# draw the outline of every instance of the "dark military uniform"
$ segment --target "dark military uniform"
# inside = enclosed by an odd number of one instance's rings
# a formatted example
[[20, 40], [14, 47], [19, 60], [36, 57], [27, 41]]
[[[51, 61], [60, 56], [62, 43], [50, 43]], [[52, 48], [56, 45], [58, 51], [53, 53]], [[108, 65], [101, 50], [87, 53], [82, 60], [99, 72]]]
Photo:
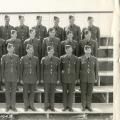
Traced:
[[61, 44], [61, 54], [64, 55], [65, 53], [65, 45], [71, 45], [73, 50], [73, 54], [77, 56], [78, 56], [79, 52], [79, 47], [78, 43], [74, 40], [70, 41], [68, 40], [64, 40], [66, 41], [62, 41]]
[[36, 38], [41, 40], [42, 41], [46, 36], [47, 38], [47, 30], [45, 26], [41, 25], [38, 25], [32, 28], [35, 29], [36, 33]]
[[40, 60], [42, 56], [41, 57], [41, 52], [42, 48], [40, 40], [36, 39], [38, 38], [31, 39], [29, 38], [25, 40], [24, 43], [24, 48], [26, 48], [26, 45], [29, 44], [33, 45], [34, 51], [34, 56], [37, 56]]
[[7, 43], [13, 44], [14, 48], [14, 53], [20, 57], [22, 56], [22, 47], [21, 40], [19, 39], [14, 39], [16, 40], [12, 39], [8, 39], [7, 41], [6, 39], [6, 44], [9, 44]]
[[22, 56], [26, 55], [25, 54], [24, 43], [25, 40], [29, 38], [29, 27], [25, 25], [21, 25], [23, 26], [19, 26], [15, 27], [15, 29], [17, 32], [17, 38], [21, 40], [22, 44]]
[[[30, 57], [27, 55], [25, 57], [24, 55], [21, 59], [21, 80], [23, 80], [24, 88], [24, 100], [25, 108], [28, 108], [30, 105], [31, 109], [34, 105], [33, 106], [34, 102], [34, 92], [36, 85], [36, 83], [39, 79], [39, 66], [38, 57], [34, 56]], [[28, 96], [29, 91], [30, 91], [30, 95]]]
[[88, 107], [89, 108], [91, 107], [91, 103], [92, 95], [93, 87], [95, 80], [98, 80], [98, 65], [97, 58], [93, 56], [90, 56], [90, 58], [86, 58], [86, 56], [84, 55], [80, 57], [79, 60], [79, 75], [80, 81], [81, 93], [81, 97], [82, 107], [84, 108]]
[[47, 46], [53, 46], [54, 48], [54, 52], [55, 50], [54, 55], [54, 56], [59, 57], [60, 57], [61, 53], [61, 46], [60, 39], [56, 37], [54, 38], [47, 37], [47, 39], [46, 37], [43, 41], [42, 48], [42, 55], [43, 57], [47, 55]]
[[75, 55], [67, 56], [69, 55], [65, 55], [61, 56], [61, 73], [62, 71], [61, 80], [63, 88], [63, 100], [64, 108], [72, 108], [73, 98], [75, 86], [75, 82], [78, 78], [78, 66], [77, 68], [78, 64], [78, 59]]
[[41, 61], [41, 80], [43, 80], [44, 84], [45, 97], [44, 101], [45, 105], [44, 103], [45, 106], [44, 106], [46, 110], [48, 107], [51, 107], [51, 109], [54, 109], [54, 103], [55, 91], [55, 87], [58, 80], [59, 82], [60, 78], [60, 62], [59, 58], [58, 58], [54, 56], [50, 58], [49, 56], [45, 56], [47, 57], [43, 57]]
[[2, 77], [5, 81], [5, 87], [6, 91], [5, 94], [6, 98], [6, 102], [7, 108], [11, 108], [9, 107], [15, 108], [16, 98], [16, 90], [17, 82], [19, 79], [19, 58], [18, 56], [14, 54], [11, 56], [8, 54], [4, 55], [3, 55], [1, 59], [2, 73]]
[[62, 28], [58, 26], [54, 26], [53, 28], [55, 29], [56, 33], [56, 35], [54, 35], [60, 39], [60, 41], [62, 41], [64, 40], [64, 32], [63, 28]]
[[[99, 27], [97, 27], [93, 25], [94, 26], [89, 27], [91, 26], [88, 26], [88, 30], [92, 31], [91, 32], [91, 39], [96, 41], [99, 47], [100, 39], [100, 31]], [[82, 31], [82, 39], [86, 38], [85, 37], [84, 32], [86, 28], [85, 27]]]
[[0, 37], [5, 40], [7, 40], [11, 38], [11, 30], [14, 30], [14, 27], [10, 25], [6, 26], [1, 26], [0, 29]]
[[91, 54], [96, 57], [97, 57], [98, 51], [98, 47], [97, 42], [91, 39], [91, 40], [84, 39], [80, 41], [79, 46], [79, 56], [85, 55], [84, 54], [84, 46], [87, 44], [91, 44], [91, 48], [92, 52]]
[[64, 28], [64, 35], [66, 40], [66, 32], [69, 30], [73, 32], [73, 39], [77, 41], [79, 43], [81, 39], [81, 31], [80, 27], [74, 24], [72, 25], [70, 25]]

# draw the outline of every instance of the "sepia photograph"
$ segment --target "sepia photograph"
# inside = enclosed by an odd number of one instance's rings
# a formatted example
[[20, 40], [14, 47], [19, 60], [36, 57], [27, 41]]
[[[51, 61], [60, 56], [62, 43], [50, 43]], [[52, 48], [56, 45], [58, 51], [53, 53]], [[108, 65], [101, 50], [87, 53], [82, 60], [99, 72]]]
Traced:
[[0, 120], [120, 120], [120, 44], [120, 0], [30, 0], [0, 0]]

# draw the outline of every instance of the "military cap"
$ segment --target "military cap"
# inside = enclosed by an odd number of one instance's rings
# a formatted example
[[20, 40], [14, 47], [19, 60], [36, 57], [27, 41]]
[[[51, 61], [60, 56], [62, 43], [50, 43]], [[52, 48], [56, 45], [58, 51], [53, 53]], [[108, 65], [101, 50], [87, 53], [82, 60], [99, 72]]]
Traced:
[[30, 34], [31, 32], [35, 31], [34, 27], [33, 29], [32, 27], [29, 31]]
[[73, 15], [69, 15], [69, 19], [73, 18], [74, 16]]
[[59, 17], [55, 16], [54, 15], [54, 20], [59, 19]]
[[52, 46], [47, 46], [47, 52], [52, 51], [50, 50], [54, 50], [54, 47]]
[[73, 47], [70, 45], [65, 45], [65, 49], [67, 50], [68, 49]]
[[88, 15], [88, 20], [90, 20], [94, 18], [90, 16], [89, 17]]
[[43, 17], [41, 16], [36, 16], [36, 18], [37, 20]]
[[32, 46], [34, 45], [29, 44], [27, 44], [26, 49], [27, 50], [34, 47]]
[[4, 18], [5, 18], [5, 19], [10, 17], [7, 15], [6, 14]]
[[13, 34], [17, 32], [16, 30], [11, 30], [11, 34]]
[[49, 28], [48, 31], [48, 33], [53, 31], [54, 30], [56, 29], [54, 28]]
[[20, 19], [25, 17], [24, 16], [20, 15], [19, 16], [18, 18]]
[[7, 49], [11, 49], [9, 48], [13, 47], [13, 44], [9, 43], [7, 45]]
[[73, 32], [72, 31], [68, 29], [66, 32], [66, 36], [67, 35], [71, 33], [73, 34]]

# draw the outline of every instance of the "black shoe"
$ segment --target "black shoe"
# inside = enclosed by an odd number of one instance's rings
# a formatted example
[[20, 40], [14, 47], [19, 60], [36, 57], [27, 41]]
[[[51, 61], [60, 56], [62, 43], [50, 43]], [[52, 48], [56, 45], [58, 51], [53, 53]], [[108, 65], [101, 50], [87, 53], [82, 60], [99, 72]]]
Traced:
[[91, 107], [87, 107], [88, 111], [92, 112], [93, 111]]
[[5, 111], [8, 112], [10, 109], [10, 107], [7, 107]]
[[37, 111], [35, 107], [31, 107], [29, 108], [33, 111]]
[[71, 108], [67, 109], [71, 112], [73, 112], [73, 109]]
[[13, 111], [16, 112], [17, 112], [17, 109], [16, 108], [12, 108]]
[[25, 106], [24, 111], [28, 111], [28, 107], [26, 107]]
[[53, 108], [50, 109], [52, 110], [50, 111], [55, 112], [55, 109]]
[[63, 108], [62, 111], [66, 111], [67, 110], [67, 106], [66, 108]]

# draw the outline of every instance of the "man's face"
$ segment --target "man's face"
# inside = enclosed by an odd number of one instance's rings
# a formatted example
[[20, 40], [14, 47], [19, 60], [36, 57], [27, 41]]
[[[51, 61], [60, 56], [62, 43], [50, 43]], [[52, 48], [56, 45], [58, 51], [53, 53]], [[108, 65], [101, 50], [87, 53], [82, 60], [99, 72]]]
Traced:
[[51, 56], [53, 56], [54, 52], [54, 49], [50, 49], [52, 50], [48, 51], [48, 55]]
[[89, 26], [93, 25], [94, 20], [92, 19], [94, 18], [92, 18], [88, 20], [88, 24]]
[[66, 50], [66, 54], [72, 54], [72, 48], [71, 47], [67, 49]]
[[70, 39], [74, 38], [73, 37], [73, 33], [69, 33], [68, 35], [67, 33], [67, 38]]
[[8, 48], [7, 49], [10, 54], [13, 54], [14, 50], [14, 49], [13, 45], [12, 47]]
[[13, 32], [15, 33], [11, 34], [11, 38], [12, 37], [16, 38], [17, 36], [17, 32]]
[[37, 23], [39, 26], [42, 22], [42, 18], [41, 16], [38, 20], [37, 18]]
[[25, 20], [24, 17], [21, 17], [19, 20], [21, 25], [23, 25]]
[[86, 55], [87, 54], [91, 54], [91, 48], [90, 47], [86, 49], [84, 49]]
[[54, 24], [57, 25], [59, 24], [59, 18], [58, 18], [54, 20]]
[[49, 36], [53, 38], [54, 37], [55, 37], [56, 32], [54, 31], [56, 30], [53, 30], [49, 32]]
[[8, 17], [3, 20], [5, 20], [5, 24], [9, 24], [10, 20], [10, 18]]
[[30, 33], [30, 37], [34, 38], [36, 34], [35, 30]]
[[27, 52], [29, 55], [33, 55], [34, 51], [33, 47], [30, 47], [27, 51]]
[[70, 20], [69, 18], [69, 23], [72, 24], [74, 24], [75, 20], [75, 18], [73, 16]]
[[89, 30], [87, 34], [85, 34], [85, 38], [88, 39], [92, 38], [91, 37], [91, 32]]

